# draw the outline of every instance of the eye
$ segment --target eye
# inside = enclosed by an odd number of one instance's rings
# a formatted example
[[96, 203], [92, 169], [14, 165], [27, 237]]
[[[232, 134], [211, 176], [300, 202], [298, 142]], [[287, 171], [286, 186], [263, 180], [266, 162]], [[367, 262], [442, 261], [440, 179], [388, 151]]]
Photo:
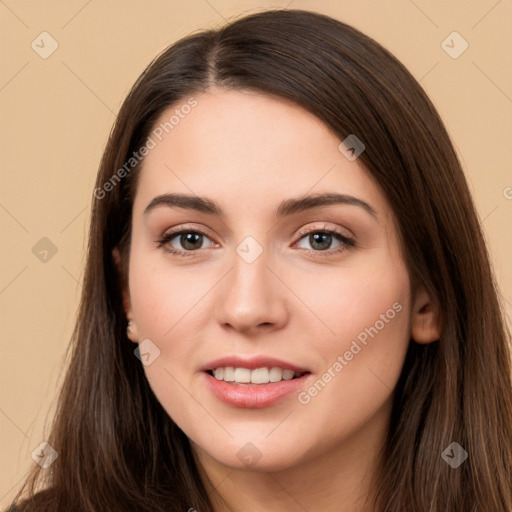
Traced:
[[[166, 252], [174, 255], [186, 257], [191, 256], [196, 251], [203, 248], [202, 245], [204, 238], [208, 238], [207, 235], [200, 231], [188, 229], [184, 229], [167, 233], [157, 242], [157, 246]], [[176, 249], [171, 244], [170, 248], [169, 245], [176, 237], [179, 244], [180, 243], [185, 250]]]
[[[346, 251], [355, 246], [355, 241], [336, 230], [324, 226], [322, 229], [314, 229], [307, 231], [302, 231], [298, 233], [302, 235], [298, 243], [303, 240], [307, 241], [314, 249], [309, 249], [305, 248], [306, 251], [316, 257], [320, 257]], [[340, 244], [335, 249], [329, 247], [332, 245], [333, 239]]]
[[[355, 246], [355, 241], [336, 230], [325, 226], [320, 229], [314, 229], [298, 232], [301, 236], [300, 240], [293, 245], [296, 245], [304, 239], [312, 245], [313, 249], [302, 248], [314, 257], [323, 257], [328, 256], [334, 253], [340, 253], [346, 251]], [[156, 243], [158, 248], [162, 248], [165, 252], [180, 257], [187, 257], [194, 256], [197, 251], [204, 248], [203, 245], [205, 238], [209, 240], [209, 237], [201, 231], [189, 229], [183, 229], [165, 233]], [[177, 248], [171, 245], [175, 238], [184, 250]], [[335, 248], [330, 248], [334, 239], [339, 245]]]

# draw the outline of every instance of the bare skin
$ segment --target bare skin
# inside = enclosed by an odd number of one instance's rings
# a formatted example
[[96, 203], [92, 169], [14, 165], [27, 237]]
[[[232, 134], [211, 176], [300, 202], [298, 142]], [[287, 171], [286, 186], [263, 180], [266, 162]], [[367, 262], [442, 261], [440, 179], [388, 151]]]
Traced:
[[[338, 147], [341, 142], [320, 120], [297, 105], [254, 92], [212, 89], [195, 97], [197, 105], [145, 156], [133, 208], [129, 285], [124, 294], [126, 315], [132, 322], [132, 342], [149, 339], [161, 352], [151, 365], [143, 367], [151, 387], [164, 408], [190, 440], [202, 472], [214, 483], [210, 491], [216, 512], [275, 511], [370, 512], [371, 479], [377, 469], [389, 423], [393, 394], [411, 338], [421, 344], [439, 339], [437, 320], [429, 295], [422, 289], [412, 294], [408, 272], [402, 259], [391, 207], [370, 174], [356, 161], [350, 161]], [[201, 366], [226, 354], [247, 357], [267, 355], [307, 368], [311, 372], [302, 388], [302, 401], [295, 392], [274, 405], [256, 409], [235, 407], [217, 399], [206, 384]], [[324, 192], [354, 196], [370, 205], [376, 216], [354, 203], [324, 205], [279, 218], [274, 213], [281, 201]], [[143, 213], [154, 198], [172, 192], [207, 197], [223, 210], [224, 216], [162, 205]], [[184, 236], [178, 235], [161, 246], [157, 243], [172, 227], [203, 234], [193, 247], [183, 245]], [[251, 236], [251, 251], [260, 246], [262, 253], [249, 264], [236, 249]], [[312, 233], [323, 233], [327, 227], [354, 241], [353, 247], [333, 236], [315, 244]], [[249, 464], [238, 453], [249, 445], [256, 463]], [[164, 248], [185, 251], [189, 256], [170, 255]], [[319, 379], [325, 384], [318, 392], [310, 390]], [[175, 106], [161, 115], [161, 121], [167, 121]]]

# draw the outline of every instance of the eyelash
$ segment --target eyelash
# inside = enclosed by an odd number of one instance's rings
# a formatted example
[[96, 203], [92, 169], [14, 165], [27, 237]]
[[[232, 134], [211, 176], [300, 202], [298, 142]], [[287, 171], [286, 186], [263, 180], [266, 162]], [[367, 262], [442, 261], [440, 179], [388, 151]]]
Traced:
[[[331, 249], [322, 251], [310, 249], [302, 249], [315, 257], [322, 257], [329, 256], [336, 253], [342, 253], [356, 246], [355, 241], [336, 230], [325, 227], [321, 229], [315, 229], [307, 231], [301, 231], [297, 234], [301, 235], [298, 242], [307, 235], [320, 233], [325, 234], [330, 234], [343, 244], [339, 247], [335, 249]], [[178, 235], [185, 233], [190, 234], [190, 233], [199, 234], [205, 237], [210, 238], [206, 234], [199, 230], [191, 229], [180, 229], [182, 230], [173, 231], [166, 234], [156, 242], [158, 248], [162, 248], [164, 252], [180, 257], [193, 257], [198, 250], [187, 251], [183, 251], [176, 249], [169, 249], [165, 245]]]

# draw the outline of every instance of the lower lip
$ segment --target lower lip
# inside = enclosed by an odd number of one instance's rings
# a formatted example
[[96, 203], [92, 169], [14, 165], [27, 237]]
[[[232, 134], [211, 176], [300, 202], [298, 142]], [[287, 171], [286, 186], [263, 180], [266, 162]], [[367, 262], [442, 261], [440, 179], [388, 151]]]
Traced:
[[232, 406], [243, 408], [263, 408], [276, 404], [286, 397], [304, 387], [305, 382], [310, 375], [309, 373], [297, 378], [289, 380], [283, 380], [279, 382], [264, 384], [238, 384], [230, 383], [217, 379], [206, 372], [203, 372], [205, 376], [207, 384], [218, 399]]

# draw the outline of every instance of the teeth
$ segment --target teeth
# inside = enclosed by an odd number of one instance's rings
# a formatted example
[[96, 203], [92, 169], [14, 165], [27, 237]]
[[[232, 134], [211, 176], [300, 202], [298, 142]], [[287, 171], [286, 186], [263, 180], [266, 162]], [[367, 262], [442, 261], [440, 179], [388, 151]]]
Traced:
[[259, 368], [251, 370], [246, 368], [225, 367], [225, 368], [220, 367], [213, 370], [213, 374], [216, 379], [243, 384], [245, 383], [264, 384], [279, 382], [282, 380], [290, 380], [295, 377], [299, 377], [303, 374], [289, 369], [284, 370], [278, 367], [266, 368]]
[[274, 367], [269, 370], [269, 381], [272, 382], [278, 382], [283, 379], [282, 378], [283, 374], [283, 370], [279, 368]]
[[235, 382], [240, 383], [250, 383], [251, 381], [251, 370], [244, 368], [236, 368], [234, 372], [234, 378]]
[[286, 380], [291, 380], [294, 376], [295, 372], [291, 370], [283, 370], [283, 379]]
[[258, 384], [262, 384], [269, 383], [269, 372], [268, 368], [258, 368], [260, 369], [255, 369], [250, 372], [251, 374], [250, 379], [251, 383]]
[[224, 370], [223, 380], [224, 380], [227, 382], [233, 382], [235, 379], [234, 368], [232, 367], [225, 367]]

